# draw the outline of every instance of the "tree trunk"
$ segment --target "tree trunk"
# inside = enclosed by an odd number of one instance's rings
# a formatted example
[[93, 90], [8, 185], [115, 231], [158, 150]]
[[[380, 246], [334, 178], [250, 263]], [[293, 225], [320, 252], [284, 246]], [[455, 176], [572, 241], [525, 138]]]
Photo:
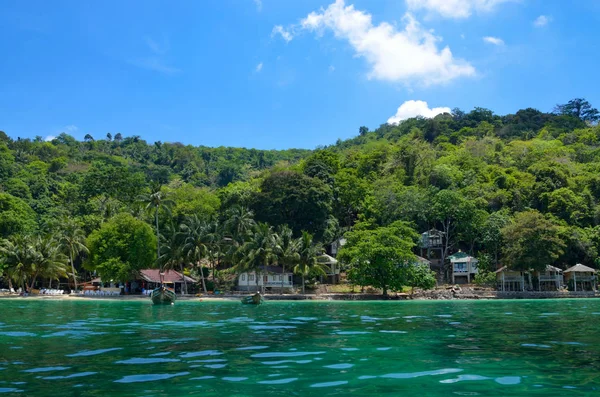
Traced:
[[155, 211], [155, 219], [157, 238], [157, 262], [159, 269], [159, 275], [161, 287], [162, 287], [163, 283], [162, 266], [161, 268], [159, 260], [160, 256], [160, 236], [159, 232], [158, 213], [158, 206], [157, 204]]
[[285, 264], [282, 264], [282, 268], [281, 281], [281, 289], [280, 293], [283, 293], [284, 283], [285, 268]]
[[302, 294], [305, 295], [305, 277], [303, 273], [302, 276]]
[[72, 270], [73, 279], [74, 283], [74, 288], [76, 292], [77, 290], [77, 282], [75, 272], [73, 254], [73, 249], [71, 249], [70, 252], [70, 258]]
[[33, 277], [32, 281], [29, 288], [29, 291], [30, 293], [33, 288], [35, 284], [37, 277], [37, 272], [36, 272]]
[[207, 291], [204, 275], [203, 272], [203, 268], [201, 263], [200, 265], [200, 271], [201, 279], [203, 290], [203, 291], [206, 295]]
[[388, 293], [387, 286], [383, 286], [383, 297], [387, 298], [388, 297]]
[[184, 272], [184, 267], [183, 263], [180, 264], [181, 270], [181, 272], [184, 284], [184, 293], [186, 294], [188, 293], [187, 284], [187, 283]]

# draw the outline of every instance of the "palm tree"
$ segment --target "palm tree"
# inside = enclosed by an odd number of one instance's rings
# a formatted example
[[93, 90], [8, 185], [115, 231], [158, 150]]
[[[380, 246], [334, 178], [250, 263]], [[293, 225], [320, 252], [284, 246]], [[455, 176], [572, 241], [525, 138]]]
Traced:
[[183, 248], [183, 253], [191, 262], [200, 264], [200, 273], [202, 285], [204, 293], [207, 293], [207, 291], [202, 264], [202, 260], [208, 256], [213, 237], [206, 222], [202, 220], [196, 215], [188, 217], [180, 227], [185, 241]]
[[285, 272], [286, 265], [293, 266], [301, 259], [298, 251], [299, 245], [299, 240], [293, 238], [293, 231], [286, 225], [282, 225], [277, 230], [276, 239], [277, 237], [277, 262], [282, 265], [281, 289], [283, 290], [284, 283], [283, 276]]
[[184, 243], [182, 235], [176, 227], [171, 223], [166, 226], [166, 231], [161, 237], [162, 240], [160, 256], [158, 261], [162, 269], [167, 270], [173, 269], [176, 265], [180, 266], [181, 273], [183, 277], [184, 285], [184, 293], [187, 294], [187, 284], [184, 272], [183, 249]]
[[[266, 267], [273, 263], [277, 260], [277, 239], [272, 227], [265, 223], [258, 223], [254, 228], [252, 233], [248, 240], [240, 247], [240, 251], [242, 258], [238, 265], [238, 271], [254, 271], [256, 275], [256, 285], [258, 290], [258, 275], [261, 268], [266, 272]], [[263, 281], [262, 291], [264, 294], [264, 283]], [[261, 271], [261, 277], [263, 276]]]
[[11, 240], [3, 239], [0, 242], [0, 257], [6, 266], [6, 272], [9, 284], [9, 289], [13, 289], [12, 281], [15, 281], [24, 291], [27, 277], [30, 272], [34, 253], [33, 245], [31, 243], [30, 239], [19, 236], [14, 236]]
[[302, 277], [302, 293], [305, 294], [305, 276], [315, 273], [325, 275], [326, 265], [319, 263], [317, 259], [322, 250], [321, 245], [313, 242], [313, 235], [303, 230], [302, 235], [298, 240], [298, 244], [299, 262], [294, 269], [296, 273], [300, 273]]
[[256, 224], [253, 218], [253, 212], [245, 207], [239, 205], [235, 205], [227, 210], [226, 215], [227, 219], [224, 223], [224, 227], [227, 233], [230, 234], [233, 241], [241, 245], [248, 234], [253, 229]]
[[62, 252], [62, 248], [57, 235], [46, 235], [44, 236], [38, 236], [35, 240], [34, 246], [35, 252], [34, 272], [31, 281], [30, 290], [33, 289], [37, 277], [47, 278], [51, 280], [67, 276], [68, 260], [67, 256]]
[[59, 241], [63, 249], [67, 252], [71, 266], [72, 275], [74, 283], [75, 291], [78, 287], [74, 263], [76, 257], [83, 253], [90, 253], [86, 245], [85, 246], [86, 239], [85, 234], [78, 223], [67, 218], [63, 220], [60, 234]]
[[[160, 241], [159, 220], [158, 215], [161, 207], [169, 213], [172, 206], [174, 204], [172, 200], [168, 199], [161, 189], [163, 187], [158, 183], [152, 183], [150, 194], [142, 195], [139, 199], [140, 202], [145, 203], [145, 211], [153, 211], [155, 220], [157, 239], [157, 262], [160, 255]], [[161, 284], [162, 286], [162, 272], [159, 271]]]

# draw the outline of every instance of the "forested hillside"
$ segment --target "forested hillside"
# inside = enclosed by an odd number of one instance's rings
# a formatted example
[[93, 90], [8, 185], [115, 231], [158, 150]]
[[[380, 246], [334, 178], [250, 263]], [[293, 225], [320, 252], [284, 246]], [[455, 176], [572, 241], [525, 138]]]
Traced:
[[[346, 233], [404, 230], [405, 249], [414, 249], [417, 233], [433, 228], [446, 232], [446, 255], [461, 249], [473, 253], [490, 269], [499, 263], [524, 268], [553, 264], [565, 267], [579, 262], [596, 268], [600, 245], [600, 131], [598, 110], [579, 98], [546, 113], [530, 108], [503, 117], [480, 107], [467, 113], [458, 109], [431, 119], [413, 118], [396, 125], [384, 124], [373, 132], [362, 126], [357, 137], [315, 150], [260, 151], [251, 149], [191, 147], [176, 143], [149, 144], [138, 137], [109, 136], [99, 140], [87, 135], [83, 143], [64, 133], [48, 143], [40, 139], [12, 139], [0, 132], [0, 236], [4, 238], [4, 268], [13, 280], [43, 276], [45, 267], [15, 270], [17, 250], [23, 239], [59, 234], [55, 241], [64, 241], [65, 228], [77, 229], [82, 248], [61, 250], [79, 268], [84, 261], [87, 267], [121, 275], [156, 262], [156, 220], [161, 233], [160, 263], [181, 262], [185, 251], [187, 259], [225, 262], [246, 268], [258, 263], [283, 263], [281, 252], [261, 256], [259, 234], [279, 233], [279, 238], [288, 232], [293, 239], [309, 232], [315, 243], [328, 244]], [[140, 245], [152, 251], [129, 260], [123, 252], [107, 252], [106, 245], [120, 245], [117, 235], [139, 237]], [[146, 228], [147, 237], [123, 229], [135, 219], [141, 220], [140, 230]], [[236, 256], [234, 248], [245, 248], [246, 255]], [[220, 246], [225, 236], [229, 246]], [[301, 263], [288, 258], [291, 265]], [[266, 228], [254, 226], [254, 220]]]

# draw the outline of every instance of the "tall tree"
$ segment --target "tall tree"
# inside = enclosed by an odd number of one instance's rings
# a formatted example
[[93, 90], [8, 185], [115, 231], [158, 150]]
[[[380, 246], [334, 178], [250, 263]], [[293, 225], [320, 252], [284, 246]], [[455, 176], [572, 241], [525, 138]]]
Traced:
[[[254, 272], [256, 275], [256, 286], [258, 290], [258, 276], [263, 277], [263, 273], [267, 271], [267, 266], [274, 264], [277, 260], [277, 239], [272, 227], [265, 223], [258, 223], [254, 228], [252, 233], [249, 238], [242, 246], [240, 250], [241, 259], [237, 266], [239, 272]], [[264, 293], [264, 281], [261, 286]]]
[[152, 267], [156, 263], [157, 245], [156, 238], [151, 227], [145, 222], [137, 219], [126, 213], [121, 213], [101, 225], [101, 227], [90, 234], [87, 239], [87, 245], [90, 252], [84, 265], [89, 269], [98, 271], [102, 279], [107, 280], [127, 281], [141, 269]]
[[583, 121], [592, 122], [597, 122], [600, 118], [600, 113], [597, 109], [592, 107], [590, 103], [586, 100], [582, 98], [576, 98], [571, 100], [566, 104], [555, 106], [554, 112], [558, 114], [572, 116], [578, 118]]
[[78, 288], [77, 278], [75, 268], [75, 260], [81, 253], [90, 253], [86, 245], [86, 236], [79, 223], [71, 219], [66, 218], [61, 222], [59, 238], [59, 241], [63, 249], [69, 257], [75, 290], [79, 289]]
[[180, 227], [185, 241], [183, 249], [184, 254], [190, 262], [198, 265], [200, 269], [200, 274], [202, 286], [204, 293], [207, 293], [206, 285], [202, 262], [208, 257], [210, 248], [214, 238], [206, 221], [196, 216], [192, 216], [187, 218]]
[[318, 257], [322, 251], [322, 246], [313, 240], [313, 235], [303, 230], [301, 237], [298, 239], [297, 248], [299, 257], [298, 262], [294, 269], [296, 273], [300, 273], [302, 278], [302, 293], [305, 294], [305, 277], [310, 274], [325, 275], [325, 270], [327, 266], [318, 262]]
[[[153, 183], [149, 193], [140, 197], [140, 201], [145, 204], [145, 210], [154, 212], [154, 217], [156, 230], [157, 252], [157, 260], [160, 256], [160, 242], [159, 219], [159, 212], [161, 208], [170, 214], [170, 209], [174, 202], [166, 197], [166, 196], [162, 191], [162, 186], [158, 183]], [[162, 285], [162, 272], [160, 278], [161, 283]]]
[[416, 233], [406, 222], [398, 221], [386, 227], [380, 227], [373, 229], [368, 229], [364, 226], [360, 225], [352, 231], [346, 234], [347, 242], [338, 254], [339, 258], [351, 266], [349, 277], [355, 283], [362, 286], [371, 286], [382, 289], [384, 296], [388, 296], [388, 290], [398, 291], [409, 282], [409, 268], [415, 264], [415, 257], [412, 250], [415, 245]]
[[299, 247], [299, 240], [294, 239], [292, 230], [286, 225], [282, 225], [277, 228], [276, 236], [277, 242], [276, 241], [277, 255], [277, 263], [282, 266], [281, 287], [283, 291], [284, 283], [283, 276], [285, 273], [286, 266], [293, 267], [300, 260]]
[[507, 225], [501, 230], [502, 236], [505, 242], [503, 250], [504, 262], [511, 268], [524, 271], [535, 270], [544, 270], [547, 265], [552, 265], [564, 251], [565, 245], [560, 236], [561, 231], [559, 227], [551, 221], [547, 219], [540, 213], [534, 210], [530, 210], [516, 214], [512, 222]]

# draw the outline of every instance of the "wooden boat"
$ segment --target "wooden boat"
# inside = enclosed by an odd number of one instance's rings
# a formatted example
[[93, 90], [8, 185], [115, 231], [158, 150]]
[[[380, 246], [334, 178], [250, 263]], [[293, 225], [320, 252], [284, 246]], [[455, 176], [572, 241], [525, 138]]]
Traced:
[[257, 292], [257, 293], [251, 296], [247, 296], [241, 299], [242, 304], [249, 304], [258, 305], [262, 303], [263, 303], [263, 299], [260, 293]]
[[150, 297], [152, 301], [155, 305], [166, 304], [174, 304], [176, 297], [175, 291], [163, 285], [155, 289], [151, 292]]

